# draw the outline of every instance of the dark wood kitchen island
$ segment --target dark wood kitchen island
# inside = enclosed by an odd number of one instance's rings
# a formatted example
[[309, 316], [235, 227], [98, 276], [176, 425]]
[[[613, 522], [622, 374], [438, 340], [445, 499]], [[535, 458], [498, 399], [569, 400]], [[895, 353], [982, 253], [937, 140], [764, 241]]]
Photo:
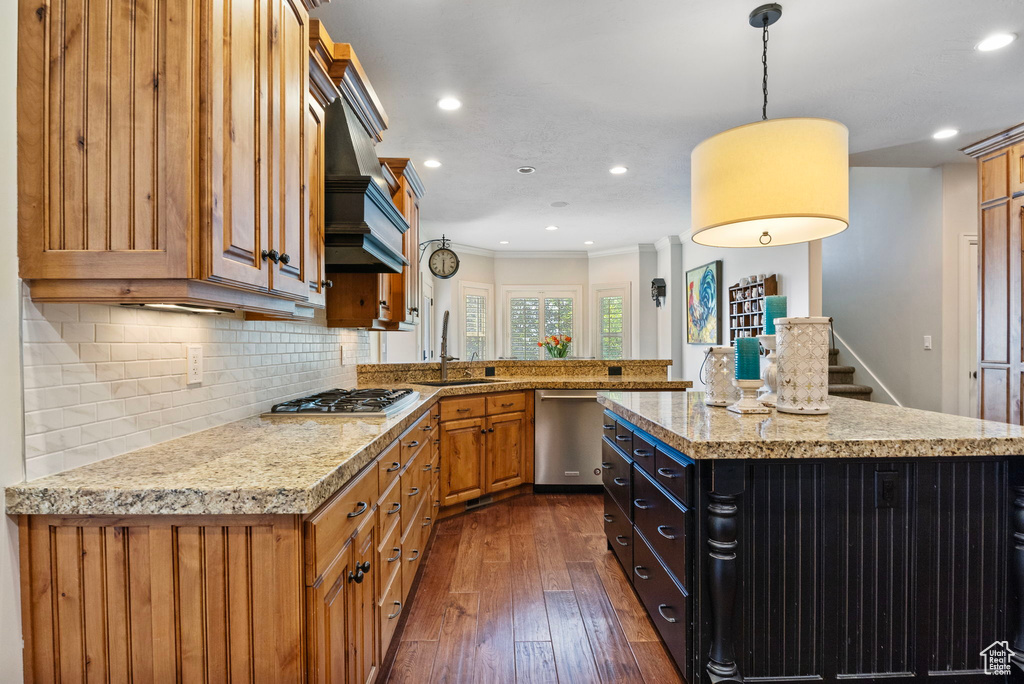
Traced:
[[[598, 398], [607, 409], [604, 421], [605, 527], [609, 543], [688, 682], [987, 682], [1024, 680], [1024, 609], [1018, 587], [1024, 577], [1024, 457], [1024, 430], [1017, 426], [834, 397], [827, 416], [741, 415], [705, 405], [703, 393], [605, 393]], [[1018, 653], [1007, 675], [1006, 650]]]

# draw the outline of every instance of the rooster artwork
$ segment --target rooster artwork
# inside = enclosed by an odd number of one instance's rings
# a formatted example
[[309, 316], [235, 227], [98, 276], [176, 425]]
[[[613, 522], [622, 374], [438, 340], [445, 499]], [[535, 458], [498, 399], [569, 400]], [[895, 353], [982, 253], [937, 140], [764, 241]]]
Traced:
[[721, 344], [721, 308], [719, 284], [721, 279], [722, 262], [718, 260], [687, 271], [686, 276], [687, 300], [687, 342], [695, 344]]

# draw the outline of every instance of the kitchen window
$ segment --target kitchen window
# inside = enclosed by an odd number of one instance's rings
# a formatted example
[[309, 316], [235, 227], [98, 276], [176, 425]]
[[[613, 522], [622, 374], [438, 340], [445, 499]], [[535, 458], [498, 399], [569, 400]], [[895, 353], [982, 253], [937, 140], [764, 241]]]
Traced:
[[491, 313], [493, 309], [493, 286], [485, 284], [462, 282], [460, 286], [461, 296], [461, 317], [463, 324], [463, 342], [462, 359], [467, 360], [493, 359]]
[[597, 285], [594, 289], [594, 338], [596, 346], [594, 353], [599, 359], [619, 359], [628, 358], [630, 353], [630, 323], [629, 314], [630, 302], [629, 283], [612, 285]]
[[546, 358], [545, 352], [538, 344], [545, 336], [565, 334], [573, 338], [570, 348], [570, 356], [583, 356], [579, 334], [579, 324], [581, 316], [578, 305], [580, 288], [543, 290], [539, 291], [520, 288], [503, 288], [505, 304], [505, 353], [509, 358], [535, 360]]

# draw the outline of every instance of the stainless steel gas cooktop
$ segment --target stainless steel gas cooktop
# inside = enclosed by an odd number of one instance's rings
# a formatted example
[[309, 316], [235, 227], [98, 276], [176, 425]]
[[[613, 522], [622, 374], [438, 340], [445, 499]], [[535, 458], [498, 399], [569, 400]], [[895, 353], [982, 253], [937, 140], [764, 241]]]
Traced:
[[357, 415], [361, 417], [390, 416], [407, 408], [419, 398], [419, 393], [409, 389], [390, 390], [386, 389], [332, 389], [308, 397], [286, 401], [272, 407], [270, 414], [326, 414]]

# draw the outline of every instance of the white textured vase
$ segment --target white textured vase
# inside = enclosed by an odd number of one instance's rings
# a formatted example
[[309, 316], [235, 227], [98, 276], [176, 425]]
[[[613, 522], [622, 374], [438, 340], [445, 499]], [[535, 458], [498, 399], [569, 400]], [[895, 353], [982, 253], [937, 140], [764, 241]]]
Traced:
[[827, 414], [830, 409], [828, 402], [828, 386], [829, 318], [825, 317], [776, 318], [777, 354], [777, 392], [776, 409], [780, 412], [809, 415]]
[[775, 407], [777, 402], [777, 363], [776, 346], [777, 340], [776, 335], [757, 335], [761, 345], [768, 353], [764, 360], [761, 377], [763, 384], [759, 400], [764, 406]]
[[739, 398], [739, 389], [732, 383], [735, 373], [735, 348], [730, 346], [713, 346], [708, 349], [705, 361], [705, 404], [712, 406], [729, 406]]

